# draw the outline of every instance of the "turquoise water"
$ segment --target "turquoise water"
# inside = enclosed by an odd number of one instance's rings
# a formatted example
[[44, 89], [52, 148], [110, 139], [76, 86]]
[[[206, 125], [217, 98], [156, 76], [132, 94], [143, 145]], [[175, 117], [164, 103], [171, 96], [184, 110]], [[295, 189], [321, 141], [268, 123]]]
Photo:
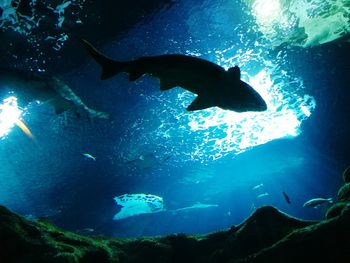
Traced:
[[[317, 2], [292, 1], [289, 6], [283, 1], [272, 1], [268, 7], [264, 1], [204, 1], [200, 4], [185, 0], [168, 4], [148, 14], [131, 28], [122, 32], [110, 32], [110, 37], [102, 45], [96, 41], [95, 45], [110, 57], [120, 60], [129, 60], [144, 56], [167, 54], [184, 54], [201, 57], [228, 68], [238, 64], [242, 71], [242, 79], [252, 85], [263, 97], [269, 106], [266, 112], [235, 113], [216, 108], [195, 112], [186, 112], [186, 108], [195, 96], [179, 87], [163, 93], [156, 79], [146, 76], [132, 84], [123, 73], [107, 81], [99, 80], [100, 69], [86, 54], [79, 66], [65, 70], [69, 63], [57, 65], [54, 57], [45, 57], [46, 52], [64, 56], [66, 47], [75, 42], [62, 18], [70, 17], [69, 27], [91, 22], [89, 16], [80, 16], [88, 4], [84, 2], [57, 3], [54, 21], [47, 26], [50, 30], [38, 33], [35, 27], [36, 16], [29, 16], [32, 27], [30, 31], [20, 18], [10, 14], [15, 11], [6, 1], [0, 1], [2, 9], [2, 29], [21, 39], [27, 39], [26, 46], [39, 45], [38, 52], [24, 58], [27, 63], [15, 64], [16, 69], [23, 67], [55, 73], [52, 69], [59, 67], [58, 75], [91, 107], [108, 112], [113, 119], [89, 121], [69, 111], [56, 116], [49, 104], [33, 103], [23, 110], [21, 118], [30, 129], [36, 140], [31, 140], [15, 124], [0, 141], [0, 203], [30, 218], [46, 217], [62, 227], [80, 232], [118, 236], [156, 235], [181, 232], [190, 233], [203, 233], [222, 229], [241, 222], [261, 205], [272, 205], [291, 215], [305, 219], [322, 219], [326, 208], [309, 209], [302, 206], [304, 202], [314, 197], [336, 198], [336, 190], [341, 182], [341, 173], [347, 164], [347, 107], [344, 102], [348, 96], [344, 90], [348, 79], [349, 65], [345, 58], [349, 55], [349, 46], [346, 42], [349, 30], [349, 7], [346, 1], [337, 1], [331, 10], [327, 1], [322, 8]], [[161, 198], [162, 203], [150, 207], [143, 196], [136, 201], [131, 197], [127, 206], [130, 216], [117, 220], [112, 220], [120, 210], [113, 198], [125, 194], [148, 194]], [[288, 205], [283, 196], [282, 191], [287, 193], [292, 203]], [[14, 57], [18, 50], [12, 50]], [[76, 48], [82, 49], [78, 42]]]

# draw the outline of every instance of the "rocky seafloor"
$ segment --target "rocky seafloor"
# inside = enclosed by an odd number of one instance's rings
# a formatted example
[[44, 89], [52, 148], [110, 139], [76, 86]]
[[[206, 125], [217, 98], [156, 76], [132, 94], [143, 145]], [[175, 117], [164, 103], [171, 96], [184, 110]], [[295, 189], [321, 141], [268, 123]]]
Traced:
[[190, 263], [241, 263], [276, 262], [280, 263], [289, 262], [318, 262], [343, 263], [350, 262], [350, 167], [344, 171], [343, 178], [345, 183], [338, 192], [338, 201], [327, 212], [325, 221], [305, 221], [291, 217], [275, 208], [270, 206], [260, 207], [244, 222], [227, 230], [205, 235], [191, 235], [179, 234], [160, 237], [151, 237], [127, 239], [84, 236], [60, 229], [45, 220], [29, 220], [10, 211], [5, 206], [0, 206], [0, 262], [12, 263], [51, 262], [64, 263], [68, 262], [127, 263], [169, 263], [173, 262]]

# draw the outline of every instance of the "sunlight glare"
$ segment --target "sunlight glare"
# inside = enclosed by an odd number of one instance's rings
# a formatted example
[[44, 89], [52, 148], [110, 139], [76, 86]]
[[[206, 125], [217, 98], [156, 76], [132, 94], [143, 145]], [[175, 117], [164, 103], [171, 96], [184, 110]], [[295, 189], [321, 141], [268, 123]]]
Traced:
[[2, 103], [0, 103], [0, 138], [5, 138], [6, 136], [10, 131], [19, 119], [23, 111], [19, 108], [17, 102], [17, 98], [13, 96], [4, 99]]

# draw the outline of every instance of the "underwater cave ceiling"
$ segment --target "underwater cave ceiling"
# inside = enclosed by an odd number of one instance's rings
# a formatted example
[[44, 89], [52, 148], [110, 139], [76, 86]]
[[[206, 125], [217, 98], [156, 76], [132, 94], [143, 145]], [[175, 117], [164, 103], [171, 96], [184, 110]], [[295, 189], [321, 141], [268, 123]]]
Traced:
[[[71, 41], [67, 41], [58, 56], [56, 51], [48, 46], [44, 47], [45, 51], [44, 58], [56, 58], [52, 61], [46, 60], [47, 69], [56, 74], [61, 74], [69, 71], [79, 66], [86, 61], [87, 57], [85, 50], [76, 48], [80, 45], [79, 39], [84, 38], [88, 39], [92, 42], [102, 45], [113, 38], [126, 32], [136, 24], [147, 17], [158, 9], [167, 7], [174, 1], [168, 0], [142, 0], [126, 1], [116, 0], [112, 1], [108, 0], [99, 0], [98, 2], [90, 0], [86, 0], [83, 4], [83, 8], [80, 12], [80, 17], [83, 23], [76, 23], [69, 18], [70, 12], [65, 14], [65, 20], [63, 25], [62, 32], [67, 33]], [[26, 35], [22, 35], [12, 30], [4, 30], [0, 32], [1, 47], [0, 45], [0, 56], [2, 67], [10, 67], [15, 64], [22, 65], [31, 64], [25, 63], [24, 59], [32, 54], [38, 54], [38, 46], [29, 44]], [[51, 20], [49, 24], [41, 23], [41, 27], [37, 30], [52, 30]], [[17, 10], [25, 15], [28, 13], [28, 6], [20, 5]], [[3, 13], [0, 7], [0, 16]], [[40, 50], [44, 50], [41, 45]], [[48, 10], [42, 10], [44, 13]], [[19, 2], [24, 3], [25, 1]]]

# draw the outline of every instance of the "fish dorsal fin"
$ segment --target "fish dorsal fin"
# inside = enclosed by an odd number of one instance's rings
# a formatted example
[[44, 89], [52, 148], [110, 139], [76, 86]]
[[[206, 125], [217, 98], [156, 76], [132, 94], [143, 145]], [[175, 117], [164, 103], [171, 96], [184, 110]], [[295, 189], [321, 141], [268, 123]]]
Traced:
[[161, 79], [160, 82], [160, 89], [163, 91], [169, 90], [177, 86], [178, 86], [178, 84], [172, 81], [167, 80], [165, 79]]
[[198, 96], [187, 108], [188, 111], [193, 111], [205, 109], [214, 106], [213, 103], [211, 103], [209, 99], [204, 96]]
[[231, 77], [236, 80], [240, 80], [241, 76], [240, 68], [238, 66], [234, 66], [234, 67], [229, 68], [227, 72], [230, 76]]

